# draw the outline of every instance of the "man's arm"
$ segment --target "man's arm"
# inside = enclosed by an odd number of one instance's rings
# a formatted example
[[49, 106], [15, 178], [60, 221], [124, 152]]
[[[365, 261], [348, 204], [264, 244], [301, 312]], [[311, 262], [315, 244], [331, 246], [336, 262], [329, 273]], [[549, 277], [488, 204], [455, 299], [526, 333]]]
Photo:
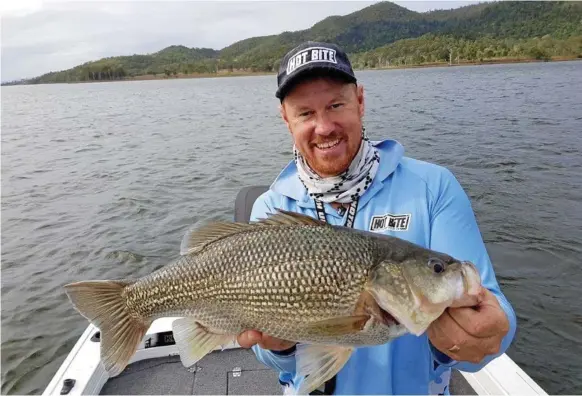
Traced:
[[460, 370], [473, 372], [479, 370], [492, 360], [505, 352], [514, 338], [516, 327], [516, 316], [510, 304], [500, 289], [467, 194], [450, 171], [445, 170], [440, 183], [440, 191], [432, 191], [431, 223], [430, 248], [450, 255], [458, 259], [471, 261], [476, 265], [480, 273], [484, 289], [483, 302], [476, 307], [450, 308], [429, 328], [427, 333], [435, 359], [442, 364], [455, 367]]

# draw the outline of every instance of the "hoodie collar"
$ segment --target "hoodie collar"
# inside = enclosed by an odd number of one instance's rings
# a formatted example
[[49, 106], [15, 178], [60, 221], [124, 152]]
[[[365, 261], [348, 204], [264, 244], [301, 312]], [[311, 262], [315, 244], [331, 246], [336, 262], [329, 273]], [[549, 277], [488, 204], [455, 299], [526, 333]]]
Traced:
[[[387, 139], [380, 141], [372, 141], [372, 143], [378, 150], [380, 158], [380, 166], [370, 188], [361, 196], [358, 207], [363, 207], [382, 187], [383, 181], [391, 175], [397, 167], [403, 157], [404, 149], [402, 145], [396, 140]], [[298, 206], [306, 208], [315, 208], [314, 202], [301, 182], [297, 174], [296, 165], [292, 159], [288, 165], [284, 168], [271, 185], [271, 189], [275, 192], [290, 198], [296, 201]], [[334, 211], [331, 213], [338, 213]]]

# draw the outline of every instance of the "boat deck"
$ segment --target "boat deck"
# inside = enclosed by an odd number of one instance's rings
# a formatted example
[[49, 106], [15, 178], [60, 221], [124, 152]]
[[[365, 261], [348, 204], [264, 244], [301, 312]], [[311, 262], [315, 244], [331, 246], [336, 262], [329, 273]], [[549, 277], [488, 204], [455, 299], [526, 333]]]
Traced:
[[[105, 395], [130, 395], [145, 394], [168, 395], [270, 395], [283, 394], [283, 390], [278, 381], [278, 376], [276, 372], [259, 362], [251, 350], [243, 349], [231, 349], [220, 352], [214, 352], [206, 356], [195, 366], [195, 370], [184, 368], [178, 356], [165, 357], [138, 361], [128, 366], [119, 376], [109, 379], [103, 387], [100, 394]], [[477, 395], [459, 372], [453, 371], [450, 393], [462, 395]]]

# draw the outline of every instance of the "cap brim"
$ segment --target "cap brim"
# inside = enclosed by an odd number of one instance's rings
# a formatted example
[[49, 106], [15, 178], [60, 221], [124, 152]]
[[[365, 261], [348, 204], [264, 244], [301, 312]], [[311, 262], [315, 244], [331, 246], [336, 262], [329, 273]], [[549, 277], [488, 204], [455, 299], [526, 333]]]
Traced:
[[327, 77], [336, 78], [350, 83], [354, 83], [358, 80], [354, 76], [337, 68], [324, 65], [314, 65], [295, 72], [292, 76], [291, 76], [284, 80], [277, 90], [275, 96], [281, 100], [300, 82], [310, 78], [321, 77]]

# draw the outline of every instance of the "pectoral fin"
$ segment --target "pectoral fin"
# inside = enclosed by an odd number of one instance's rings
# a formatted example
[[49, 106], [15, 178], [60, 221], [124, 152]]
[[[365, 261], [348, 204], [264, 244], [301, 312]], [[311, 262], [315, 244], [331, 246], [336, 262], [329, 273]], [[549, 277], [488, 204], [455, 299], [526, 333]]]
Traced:
[[296, 361], [297, 375], [306, 377], [301, 384], [296, 393], [302, 395], [307, 395], [338, 373], [348, 360], [354, 348], [348, 347], [321, 345], [298, 344], [296, 352]]
[[224, 334], [217, 334], [210, 332], [198, 323], [196, 319], [187, 317], [175, 320], [173, 323], [173, 335], [180, 354], [181, 361], [185, 367], [189, 367], [193, 365], [210, 352], [219, 346], [224, 345], [233, 340], [234, 335]]
[[370, 315], [358, 315], [354, 316], [350, 316], [328, 319], [312, 323], [306, 326], [310, 332], [316, 332], [321, 334], [338, 335], [354, 334], [364, 329], [365, 325], [370, 318]]

